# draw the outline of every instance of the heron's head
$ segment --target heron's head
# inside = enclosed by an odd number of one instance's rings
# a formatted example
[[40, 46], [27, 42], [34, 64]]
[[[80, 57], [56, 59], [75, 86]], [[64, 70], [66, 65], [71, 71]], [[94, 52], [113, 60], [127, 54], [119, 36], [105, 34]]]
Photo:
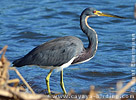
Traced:
[[103, 13], [102, 12], [97, 10], [93, 8], [86, 8], [83, 12], [83, 14], [90, 17], [97, 16], [102, 16], [111, 17], [120, 18], [124, 18], [126, 17], [122, 17], [115, 15], [114, 15]]

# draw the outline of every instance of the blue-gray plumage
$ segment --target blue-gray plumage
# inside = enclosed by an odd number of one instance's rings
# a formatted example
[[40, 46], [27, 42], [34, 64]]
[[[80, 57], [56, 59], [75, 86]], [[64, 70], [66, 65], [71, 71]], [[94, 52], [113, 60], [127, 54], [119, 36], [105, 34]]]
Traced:
[[21, 66], [30, 65], [46, 66], [60, 66], [66, 63], [72, 59], [73, 57], [77, 57], [81, 54], [84, 49], [82, 41], [79, 38], [71, 36], [65, 36], [67, 37], [63, 37], [56, 39], [52, 40], [43, 44], [42, 44], [35, 48], [30, 52], [22, 58], [17, 60], [13, 62], [14, 66], [21, 67]]
[[19, 67], [27, 65], [35, 65], [42, 66], [42, 68], [46, 68], [48, 66], [54, 66], [49, 68], [51, 68], [51, 69], [47, 77], [46, 78], [46, 82], [48, 90], [48, 93], [51, 94], [50, 90], [49, 81], [50, 76], [53, 70], [52, 68], [58, 68], [59, 65], [61, 69], [61, 86], [63, 90], [64, 94], [66, 94], [66, 91], [64, 87], [63, 78], [63, 68], [67, 67], [72, 64], [82, 63], [87, 61], [91, 59], [95, 54], [97, 49], [98, 41], [97, 35], [94, 29], [93, 29], [88, 25], [87, 21], [89, 17], [98, 16], [105, 16], [110, 17], [123, 18], [123, 17], [112, 15], [105, 14], [93, 8], [86, 8], [82, 13], [80, 17], [80, 26], [82, 30], [86, 35], [88, 38], [89, 43], [87, 48], [84, 48], [82, 41], [78, 38], [73, 36], [69, 36], [63, 37], [56, 39], [50, 41], [40, 45], [35, 48], [26, 55], [23, 57], [13, 62], [13, 66]]

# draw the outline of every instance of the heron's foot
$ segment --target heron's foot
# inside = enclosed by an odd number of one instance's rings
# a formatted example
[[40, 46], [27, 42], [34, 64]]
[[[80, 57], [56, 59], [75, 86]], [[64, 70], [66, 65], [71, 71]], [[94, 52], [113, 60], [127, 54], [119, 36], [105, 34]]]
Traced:
[[46, 83], [49, 96], [50, 95], [51, 95], [50, 87], [48, 78], [46, 76]]
[[63, 77], [63, 70], [61, 71], [60, 84], [62, 89], [64, 93], [64, 95], [67, 94], [67, 93], [64, 86]]
[[53, 70], [54, 69], [51, 69], [46, 78], [46, 83], [48, 91], [48, 94], [51, 95], [50, 87], [49, 82], [50, 77]]
[[64, 82], [62, 82], [64, 81], [60, 82], [61, 87], [65, 96], [67, 93], [64, 86]]

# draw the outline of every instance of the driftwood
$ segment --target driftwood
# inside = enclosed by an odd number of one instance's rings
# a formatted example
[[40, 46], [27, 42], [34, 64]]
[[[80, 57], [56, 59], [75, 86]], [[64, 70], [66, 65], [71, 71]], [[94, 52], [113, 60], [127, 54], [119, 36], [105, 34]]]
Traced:
[[[72, 90], [68, 93], [68, 95], [50, 95], [39, 94], [35, 94], [33, 90], [25, 80], [16, 68], [12, 67], [8, 67], [10, 66], [10, 62], [5, 58], [5, 54], [7, 47], [6, 45], [2, 50], [0, 50], [1, 57], [0, 62], [0, 100], [46, 100], [53, 99], [58, 100], [62, 99], [77, 100], [79, 99], [86, 100], [84, 99], [89, 100], [136, 100], [136, 94], [134, 93], [133, 92], [133, 97], [129, 99], [130, 98], [120, 98], [129, 88], [135, 84], [136, 84], [136, 77], [132, 77], [134, 78], [125, 86], [123, 87], [122, 88], [123, 84], [121, 81], [117, 83], [117, 88], [116, 95], [113, 96], [113, 98], [102, 98], [100, 97], [98, 92], [96, 90], [95, 92], [95, 87], [93, 86], [90, 87], [90, 92], [85, 93], [77, 94]], [[26, 91], [23, 87], [19, 86], [18, 85], [20, 81], [19, 79], [15, 79], [9, 80], [9, 76], [8, 71], [10, 70], [14, 70], [26, 86], [31, 92], [32, 93], [26, 93]], [[11, 86], [10, 85], [11, 83], [15, 85]]]

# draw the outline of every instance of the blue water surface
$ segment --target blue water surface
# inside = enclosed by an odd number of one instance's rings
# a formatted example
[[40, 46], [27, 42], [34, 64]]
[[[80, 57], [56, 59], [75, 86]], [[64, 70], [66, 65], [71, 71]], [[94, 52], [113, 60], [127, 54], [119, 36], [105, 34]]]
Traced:
[[[92, 7], [103, 12], [117, 15], [130, 18], [128, 19], [120, 19], [116, 18], [100, 17], [91, 18], [87, 21], [91, 27], [95, 29], [98, 35], [99, 43], [97, 52], [94, 58], [87, 62], [82, 64], [74, 65], [64, 69], [64, 81], [67, 92], [68, 90], [73, 89], [77, 92], [84, 90], [89, 90], [90, 85], [94, 85], [98, 90], [102, 91], [106, 91], [116, 87], [116, 83], [120, 80], [123, 80], [125, 84], [132, 79], [132, 70], [135, 70], [135, 67], [131, 67], [132, 55], [132, 34], [136, 34], [136, 20], [133, 19], [134, 8], [135, 0], [39, 0], [0, 0], [0, 50], [4, 45], [8, 45], [8, 49], [6, 53], [6, 57], [12, 62], [18, 58], [22, 57], [35, 47], [45, 42], [59, 37], [68, 36], [75, 36], [80, 38], [84, 44], [86, 48], [88, 44], [88, 40], [85, 34], [81, 31], [80, 26], [80, 15], [83, 10], [88, 7]], [[46, 89], [45, 78], [49, 71], [50, 70], [43, 69], [36, 66], [29, 67], [25, 66], [20, 68], [17, 68], [26, 80], [29, 82], [36, 92]], [[61, 92], [60, 81], [60, 73], [54, 71], [50, 79], [51, 90]], [[17, 78], [17, 75], [12, 71], [10, 71], [10, 78]]]

